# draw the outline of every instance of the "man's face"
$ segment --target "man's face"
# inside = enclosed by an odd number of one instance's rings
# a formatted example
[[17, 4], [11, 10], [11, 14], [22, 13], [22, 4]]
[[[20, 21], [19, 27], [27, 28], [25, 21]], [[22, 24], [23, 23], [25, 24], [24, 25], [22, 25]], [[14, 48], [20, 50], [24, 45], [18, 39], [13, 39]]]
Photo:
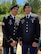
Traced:
[[14, 8], [13, 8], [11, 12], [12, 12], [13, 15], [16, 15], [18, 12], [18, 8], [16, 7]]
[[26, 6], [25, 9], [24, 9], [26, 14], [29, 14], [31, 11], [31, 7], [30, 6]]

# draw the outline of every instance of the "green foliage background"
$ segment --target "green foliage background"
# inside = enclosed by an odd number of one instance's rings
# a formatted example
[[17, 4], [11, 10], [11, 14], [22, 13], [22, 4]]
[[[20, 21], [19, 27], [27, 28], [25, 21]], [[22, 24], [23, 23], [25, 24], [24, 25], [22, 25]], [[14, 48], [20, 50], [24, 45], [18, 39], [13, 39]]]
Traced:
[[[20, 18], [24, 16], [23, 5], [26, 3], [29, 2], [31, 4], [32, 8], [32, 12], [37, 14], [41, 15], [41, 0], [25, 0], [24, 4], [22, 5], [20, 3], [19, 5], [19, 9], [17, 17]], [[10, 14], [10, 10], [11, 6], [16, 5], [14, 4], [18, 4], [17, 1], [18, 0], [12, 0], [12, 4], [10, 1], [11, 0], [8, 0], [6, 3], [5, 0], [4, 1], [4, 3], [3, 1], [0, 5], [0, 21], [2, 21], [4, 16], [9, 15]]]

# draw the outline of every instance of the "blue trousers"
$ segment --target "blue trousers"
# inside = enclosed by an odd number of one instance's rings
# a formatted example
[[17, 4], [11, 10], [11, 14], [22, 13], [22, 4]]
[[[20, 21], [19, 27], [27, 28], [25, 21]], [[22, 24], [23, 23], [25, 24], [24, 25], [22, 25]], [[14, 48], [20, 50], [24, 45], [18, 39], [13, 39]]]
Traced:
[[4, 53], [2, 54], [9, 54], [9, 48], [4, 47], [3, 50], [4, 48]]
[[36, 54], [37, 48], [38, 47], [27, 46], [28, 45], [23, 45], [22, 48], [22, 54], [27, 54], [28, 50], [29, 47], [30, 49], [30, 54]]
[[[9, 54], [9, 46], [8, 48], [4, 47], [4, 53], [2, 54]], [[17, 54], [15, 53], [14, 52], [14, 48], [12, 46], [10, 49], [10, 54]]]

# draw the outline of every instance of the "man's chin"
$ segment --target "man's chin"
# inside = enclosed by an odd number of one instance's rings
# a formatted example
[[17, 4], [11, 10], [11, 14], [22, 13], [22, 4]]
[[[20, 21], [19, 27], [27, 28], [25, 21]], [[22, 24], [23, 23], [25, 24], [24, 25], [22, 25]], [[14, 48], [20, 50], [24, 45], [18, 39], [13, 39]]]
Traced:
[[29, 12], [25, 13], [27, 14], [31, 13]]

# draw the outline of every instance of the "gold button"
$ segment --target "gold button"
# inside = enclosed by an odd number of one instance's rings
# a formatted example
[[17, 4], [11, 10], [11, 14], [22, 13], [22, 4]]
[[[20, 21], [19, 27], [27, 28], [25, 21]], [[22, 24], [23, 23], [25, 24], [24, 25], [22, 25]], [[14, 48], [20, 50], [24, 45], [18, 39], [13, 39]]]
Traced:
[[15, 35], [15, 33], [12, 34]]
[[14, 31], [15, 33], [15, 30]]
[[28, 29], [28, 27], [25, 28]]
[[28, 32], [28, 30], [25, 31]]
[[28, 25], [29, 24], [25, 25], [28, 26]]
[[27, 21], [26, 23], [28, 23]]

